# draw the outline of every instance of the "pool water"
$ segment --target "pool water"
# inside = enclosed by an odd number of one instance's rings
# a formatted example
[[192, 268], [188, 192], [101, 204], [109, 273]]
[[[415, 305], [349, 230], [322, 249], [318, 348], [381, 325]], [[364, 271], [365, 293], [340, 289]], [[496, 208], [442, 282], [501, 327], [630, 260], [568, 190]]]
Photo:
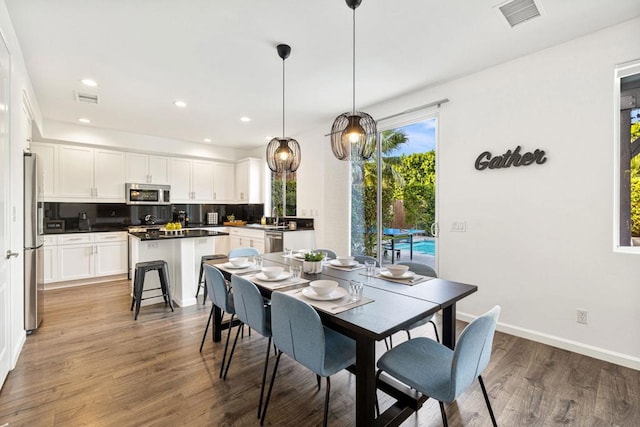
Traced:
[[[414, 252], [435, 256], [436, 250], [436, 244], [435, 240], [422, 240], [424, 241], [414, 242], [413, 247]], [[395, 248], [398, 249], [409, 250], [411, 246], [407, 243], [395, 244]]]

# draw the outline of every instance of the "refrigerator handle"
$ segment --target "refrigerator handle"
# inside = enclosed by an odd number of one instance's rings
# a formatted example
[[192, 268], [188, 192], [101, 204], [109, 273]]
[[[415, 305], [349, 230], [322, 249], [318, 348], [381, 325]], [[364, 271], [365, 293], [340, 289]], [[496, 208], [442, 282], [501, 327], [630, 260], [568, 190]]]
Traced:
[[12, 250], [7, 250], [6, 253], [6, 259], [10, 259], [12, 257], [16, 257], [16, 259], [19, 255], [19, 253], [15, 252], [10, 251]]

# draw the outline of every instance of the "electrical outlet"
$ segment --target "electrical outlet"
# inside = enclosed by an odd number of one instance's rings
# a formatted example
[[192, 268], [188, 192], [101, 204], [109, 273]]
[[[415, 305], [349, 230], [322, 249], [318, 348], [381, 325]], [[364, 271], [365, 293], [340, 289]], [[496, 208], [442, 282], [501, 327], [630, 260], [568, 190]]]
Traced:
[[459, 221], [454, 221], [452, 224], [451, 231], [454, 232], [465, 232], [466, 230], [466, 222], [464, 221]]
[[586, 324], [588, 323], [588, 311], [586, 310], [580, 309], [576, 309], [576, 319], [577, 323]]

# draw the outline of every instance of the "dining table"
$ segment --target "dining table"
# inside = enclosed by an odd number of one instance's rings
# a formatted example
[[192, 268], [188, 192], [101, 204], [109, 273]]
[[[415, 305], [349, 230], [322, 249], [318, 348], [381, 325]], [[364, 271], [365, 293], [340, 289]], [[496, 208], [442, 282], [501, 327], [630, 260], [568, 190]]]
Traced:
[[[451, 349], [455, 348], [456, 330], [456, 303], [477, 291], [477, 286], [438, 278], [423, 277], [419, 282], [413, 283], [390, 279], [381, 275], [386, 271], [378, 269], [374, 275], [366, 275], [364, 266], [358, 265], [351, 268], [344, 268], [329, 261], [324, 264], [320, 274], [302, 274], [301, 281], [285, 283], [277, 288], [259, 280], [252, 279], [259, 270], [250, 268], [244, 269], [225, 268], [225, 264], [215, 265], [229, 281], [232, 274], [243, 275], [254, 283], [265, 297], [270, 297], [271, 293], [280, 291], [298, 295], [312, 280], [333, 280], [347, 290], [352, 279], [364, 284], [361, 304], [327, 307], [339, 310], [332, 310], [315, 307], [324, 325], [353, 339], [356, 343], [356, 364], [347, 369], [356, 376], [356, 395], [355, 426], [398, 426], [422, 406], [427, 397], [385, 375], [376, 378], [376, 343], [406, 328], [417, 321], [441, 311], [442, 315], [442, 343]], [[283, 266], [286, 272], [291, 265], [302, 265], [302, 260], [293, 255], [276, 252], [262, 255], [263, 266]], [[376, 393], [379, 388], [395, 400], [388, 409], [376, 416]], [[222, 321], [222, 312], [214, 306], [214, 341], [221, 341], [221, 330], [229, 326]], [[308, 301], [312, 306], [315, 301]]]

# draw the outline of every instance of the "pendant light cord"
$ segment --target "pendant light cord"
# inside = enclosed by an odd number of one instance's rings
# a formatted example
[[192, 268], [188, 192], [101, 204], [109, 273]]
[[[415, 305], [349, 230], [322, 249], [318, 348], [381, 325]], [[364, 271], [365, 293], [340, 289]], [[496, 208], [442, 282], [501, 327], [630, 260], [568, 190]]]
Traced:
[[355, 89], [356, 81], [356, 74], [355, 70], [356, 64], [356, 25], [355, 12], [355, 8], [353, 8], [353, 43], [352, 41], [353, 47], [353, 65], [352, 63], [353, 69], [353, 91], [352, 100], [353, 98], [352, 111], [353, 115], [355, 115], [355, 99], [356, 87]]
[[285, 136], [285, 58], [283, 58], [283, 71], [282, 75], [283, 87], [282, 116], [282, 137], [284, 140]]

